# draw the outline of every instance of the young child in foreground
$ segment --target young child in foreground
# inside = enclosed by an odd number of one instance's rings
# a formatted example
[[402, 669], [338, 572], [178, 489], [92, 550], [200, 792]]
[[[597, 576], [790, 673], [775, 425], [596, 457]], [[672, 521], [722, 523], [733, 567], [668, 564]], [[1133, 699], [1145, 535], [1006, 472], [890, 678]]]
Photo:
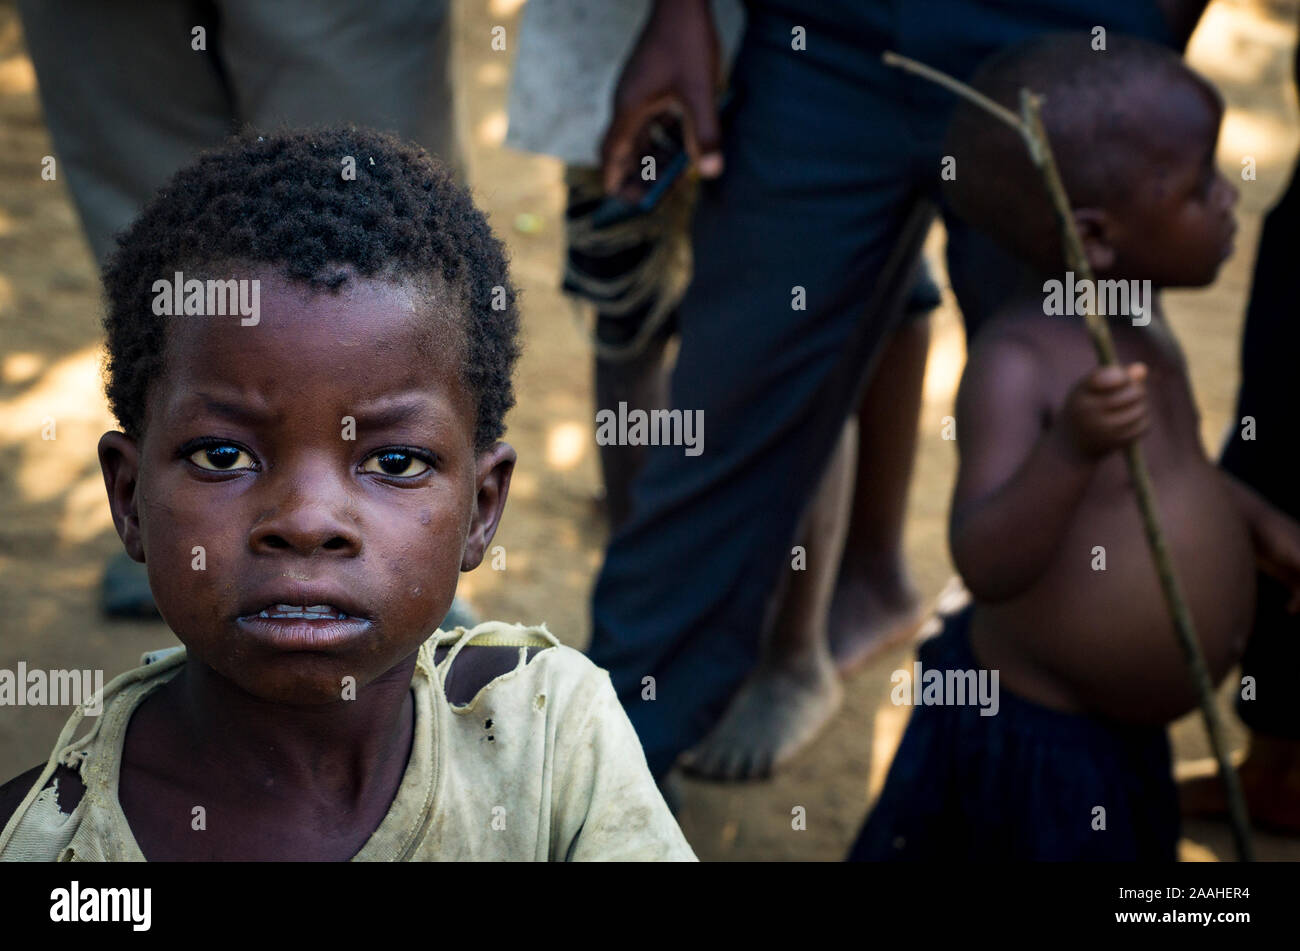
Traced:
[[[519, 323], [502, 248], [466, 191], [424, 153], [381, 134], [352, 129], [240, 139], [180, 172], [124, 234], [107, 272], [108, 396], [124, 432], [105, 433], [98, 449], [116, 527], [130, 556], [146, 564], [158, 608], [185, 648], [113, 680], [89, 735], [74, 741], [82, 710], [71, 718], [47, 763], [0, 787], [0, 858], [12, 860], [479, 860], [695, 859], [647, 770], [640, 744], [603, 671], [542, 628], [490, 623], [446, 634], [434, 630], [452, 602], [459, 573], [478, 566], [502, 515], [516, 453], [499, 439], [511, 395]], [[189, 279], [244, 281], [239, 314], [185, 291], [185, 313], [174, 317], [169, 283]]]
[[[1122, 448], [1139, 439], [1148, 464], [1161, 520], [1211, 675], [1217, 684], [1242, 653], [1254, 605], [1255, 559], [1300, 589], [1300, 527], [1207, 460], [1183, 357], [1156, 299], [1107, 316], [1121, 366], [1100, 369], [1081, 316], [1048, 316], [1049, 279], [1065, 279], [1061, 243], [1044, 188], [1016, 134], [986, 113], [964, 105], [954, 117], [947, 152], [957, 159], [951, 196], [955, 209], [1036, 266], [1039, 276], [974, 342], [957, 397], [956, 422], [960, 461], [950, 520], [951, 554], [974, 600], [918, 651], [923, 671], [998, 671], [998, 706], [952, 705], [916, 706], [878, 802], [853, 848], [851, 859], [1175, 860], [1180, 822], [1165, 725], [1196, 707], [1196, 699], [1148, 548]], [[973, 82], [980, 91], [1016, 111], [1021, 86], [1045, 94], [1044, 121], [1097, 280], [1149, 280], [1154, 288], [1208, 285], [1231, 249], [1236, 191], [1214, 166], [1222, 106], [1216, 92], [1170, 51], [1113, 35], [1105, 51], [1094, 51], [1087, 36], [1049, 36], [1017, 47], [985, 64]]]

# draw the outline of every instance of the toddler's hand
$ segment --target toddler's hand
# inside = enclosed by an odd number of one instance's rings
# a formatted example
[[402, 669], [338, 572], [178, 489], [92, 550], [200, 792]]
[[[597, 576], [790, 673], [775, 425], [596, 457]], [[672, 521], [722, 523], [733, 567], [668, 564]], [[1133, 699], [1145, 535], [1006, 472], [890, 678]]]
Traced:
[[1069, 393], [1062, 413], [1058, 420], [1070, 445], [1086, 458], [1096, 459], [1126, 445], [1144, 434], [1149, 424], [1148, 406], [1144, 381], [1147, 375], [1147, 367], [1140, 362], [1125, 367], [1109, 366], [1096, 368], [1078, 382]]

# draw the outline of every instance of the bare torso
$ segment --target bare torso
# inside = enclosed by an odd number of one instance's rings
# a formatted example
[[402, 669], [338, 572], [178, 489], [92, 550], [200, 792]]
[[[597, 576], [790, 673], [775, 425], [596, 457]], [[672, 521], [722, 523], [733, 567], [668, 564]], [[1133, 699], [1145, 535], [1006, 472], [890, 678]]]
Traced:
[[[1005, 602], [977, 603], [972, 626], [972, 644], [981, 663], [998, 670], [1006, 688], [1056, 709], [1091, 713], [1129, 722], [1166, 723], [1194, 707], [1196, 699], [1155, 570], [1122, 451], [1100, 460], [1047, 568], [1028, 588]], [[1212, 679], [1217, 683], [1240, 656], [1252, 621], [1256, 572], [1249, 531], [1219, 470], [1206, 458], [1182, 353], [1159, 317], [1143, 328], [1112, 323], [1120, 363], [1146, 362], [1151, 427], [1140, 443], [1148, 466], [1163, 529]], [[1080, 320], [1038, 316], [986, 327], [987, 334], [1030, 335], [1042, 357], [1042, 376], [1050, 414], [1059, 412], [1071, 387], [1096, 361]]]

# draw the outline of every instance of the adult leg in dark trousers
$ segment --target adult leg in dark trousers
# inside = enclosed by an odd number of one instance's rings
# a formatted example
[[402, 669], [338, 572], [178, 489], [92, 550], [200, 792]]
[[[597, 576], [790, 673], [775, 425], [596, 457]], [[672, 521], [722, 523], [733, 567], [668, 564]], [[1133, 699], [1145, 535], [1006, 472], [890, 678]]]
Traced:
[[[672, 382], [673, 408], [703, 412], [704, 442], [700, 456], [685, 457], [682, 447], [654, 446], [633, 489], [631, 517], [613, 538], [595, 594], [592, 660], [609, 669], [642, 739], [652, 771], [662, 776], [680, 751], [711, 725], [737, 683], [755, 663], [764, 611], [783, 565], [789, 566], [794, 532], [851, 408], [860, 374], [846, 372], [844, 344], [854, 329], [915, 192], [906, 149], [912, 134], [903, 120], [890, 125], [863, 104], [863, 89], [896, 90], [901, 79], [862, 51], [862, 38], [843, 29], [818, 32], [819, 42], [792, 55], [789, 41], [797, 21], [781, 10], [752, 10], [745, 44], [733, 72], [733, 101], [726, 138], [744, 146], [728, 149], [726, 174], [705, 190], [694, 222], [695, 280], [681, 308], [681, 347]], [[879, 325], [865, 349], [870, 352], [886, 330]]]
[[[791, 549], [790, 571], [779, 571], [769, 618], [763, 625], [758, 661], [710, 732], [678, 761], [687, 775], [722, 780], [765, 778], [813, 740], [833, 715], [844, 694], [835, 671], [828, 620], [839, 568], [845, 556], [854, 489], [878, 476], [874, 459], [865, 458], [859, 470], [858, 417], [851, 414], [816, 490], [804, 503], [804, 514]], [[844, 345], [841, 360], [824, 385], [824, 392], [837, 393], [846, 386], [854, 390], [851, 412], [865, 403], [861, 391], [881, 378], [875, 367], [877, 357], [897, 353], [890, 341], [898, 338], [902, 301], [918, 269], [920, 249], [933, 217], [933, 207], [923, 200], [914, 205], [879, 273], [875, 289]], [[893, 465], [880, 467], [881, 494], [907, 486]], [[911, 445], [888, 445], [890, 455], [911, 449]], [[887, 329], [885, 341], [876, 340], [880, 326]], [[880, 535], [876, 526], [869, 526], [868, 539]], [[869, 440], [866, 448], [880, 447]]]
[[[939, 170], [939, 140], [951, 101], [881, 64], [877, 53], [889, 46], [965, 77], [995, 47], [1050, 28], [1090, 29], [1096, 23], [1143, 34], [1163, 21], [1143, 5], [1111, 4], [1055, 3], [1038, 16], [1032, 3], [1005, 9], [944, 2], [952, 17], [936, 17], [926, 4], [832, 2], [810, 4], [751, 2], [746, 36], [732, 74], [733, 98], [727, 116], [725, 173], [704, 189], [694, 223], [695, 279], [681, 307], [681, 349], [672, 382], [673, 408], [704, 411], [704, 452], [688, 458], [680, 447], [655, 446], [634, 486], [631, 517], [611, 541], [593, 599], [592, 659], [607, 668], [644, 745], [651, 770], [659, 777], [710, 727], [757, 658], [764, 608], [790, 555], [796, 527], [856, 397], [863, 367], [889, 329], [880, 322], [865, 328], [854, 353], [845, 349], [918, 188], [932, 190]], [[803, 49], [791, 44], [800, 29], [809, 39]]]
[[[1281, 200], [1268, 215], [1262, 230], [1243, 336], [1241, 385], [1233, 430], [1222, 457], [1222, 466], [1293, 518], [1300, 518], [1300, 433], [1296, 410], [1300, 405], [1300, 380], [1294, 369], [1300, 350], [1300, 325], [1295, 318], [1294, 255], [1300, 244], [1300, 174], [1298, 170]], [[1300, 616], [1286, 613], [1289, 591], [1271, 576], [1260, 574], [1255, 624], [1242, 661], [1243, 686], [1238, 695], [1237, 712], [1251, 731], [1248, 755], [1238, 768], [1252, 819], [1267, 827], [1291, 833], [1300, 832]], [[1189, 780], [1180, 786], [1184, 814], [1196, 816], [1226, 813], [1223, 791], [1217, 775]]]

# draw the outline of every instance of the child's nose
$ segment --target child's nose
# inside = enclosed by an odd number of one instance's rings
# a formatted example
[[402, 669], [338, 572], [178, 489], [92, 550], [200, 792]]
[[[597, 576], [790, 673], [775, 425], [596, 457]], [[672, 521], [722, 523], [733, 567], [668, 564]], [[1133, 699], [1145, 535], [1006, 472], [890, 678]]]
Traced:
[[342, 505], [307, 487], [302, 487], [294, 491], [255, 524], [250, 534], [250, 547], [257, 553], [292, 552], [305, 555], [313, 555], [319, 552], [348, 556], [359, 555], [362, 546], [360, 532], [354, 520], [342, 514]]

